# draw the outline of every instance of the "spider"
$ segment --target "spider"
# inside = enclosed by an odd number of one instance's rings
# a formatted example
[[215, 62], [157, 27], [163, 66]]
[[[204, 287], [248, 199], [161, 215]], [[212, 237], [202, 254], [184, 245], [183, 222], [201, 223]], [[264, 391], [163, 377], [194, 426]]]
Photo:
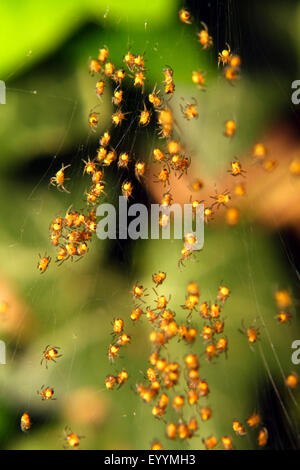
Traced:
[[261, 416], [256, 412], [254, 412], [247, 420], [247, 425], [250, 427], [254, 427], [261, 423]]
[[96, 92], [98, 97], [101, 97], [104, 91], [104, 85], [105, 85], [103, 80], [96, 82]]
[[107, 77], [111, 77], [114, 73], [115, 67], [111, 62], [107, 62], [105, 65], [104, 70], [104, 72]]
[[41, 274], [45, 272], [48, 267], [51, 260], [51, 257], [49, 256], [40, 257], [42, 256], [40, 254], [39, 257], [40, 258], [38, 262], [37, 267], [41, 273]]
[[186, 24], [191, 24], [191, 15], [189, 11], [186, 9], [184, 8], [179, 11], [179, 17], [180, 21]]
[[231, 197], [229, 191], [226, 190], [224, 193], [218, 193], [216, 190], [216, 195], [214, 196], [209, 196], [216, 201], [211, 206], [213, 209], [214, 205], [217, 205], [217, 208], [218, 210], [221, 205], [226, 206], [229, 201], [230, 201]]
[[154, 108], [159, 109], [162, 103], [161, 97], [160, 99], [159, 95], [160, 91], [156, 91], [156, 84], [152, 92], [148, 95], [148, 99], [151, 104], [153, 104]]
[[147, 296], [149, 294], [145, 294], [145, 293], [147, 289], [137, 283], [133, 286], [133, 287], [131, 291], [132, 294], [135, 299], [138, 299], [142, 301], [143, 302], [142, 298], [143, 296]]
[[51, 361], [56, 362], [55, 358], [56, 359], [62, 357], [62, 354], [59, 354], [58, 349], [60, 349], [61, 348], [56, 346], [54, 347], [47, 345], [42, 354], [42, 358], [40, 363], [42, 366], [42, 364], [45, 359], [46, 368], [48, 368], [48, 361]]
[[213, 213], [212, 208], [208, 207], [204, 209], [204, 219], [205, 223], [206, 223], [210, 222], [213, 218]]
[[165, 93], [165, 94], [169, 94], [173, 95], [175, 88], [175, 86], [173, 78], [173, 70], [169, 67], [163, 70], [164, 75]]
[[226, 43], [227, 49], [222, 50], [222, 52], [218, 54], [218, 68], [220, 65], [221, 62], [223, 66], [226, 65], [230, 64], [230, 62], [232, 57], [231, 53], [231, 49], [228, 43]]
[[280, 311], [275, 317], [278, 321], [280, 323], [289, 323], [292, 317], [292, 315], [288, 312], [284, 311]]
[[109, 146], [108, 145], [110, 141], [111, 137], [108, 131], [105, 131], [103, 135], [100, 140], [100, 145], [103, 147]]
[[247, 337], [249, 345], [251, 348], [252, 350], [252, 345], [258, 341], [261, 327], [255, 327], [257, 319], [256, 317], [253, 322], [249, 327], [245, 327], [243, 319], [242, 322], [242, 328], [238, 330]]
[[156, 179], [156, 180], [153, 181], [156, 183], [163, 183], [164, 186], [166, 186], [166, 184], [170, 184], [169, 181], [170, 172], [167, 168], [163, 168], [160, 172], [159, 175], [154, 175]]
[[105, 45], [103, 48], [99, 49], [99, 52], [98, 59], [100, 63], [104, 63], [108, 58], [109, 52], [108, 48]]
[[213, 44], [213, 40], [211, 36], [210, 36], [208, 32], [208, 28], [206, 24], [202, 22], [201, 23], [203, 29], [198, 33], [197, 34], [200, 45], [201, 44], [203, 49], [207, 49], [211, 47]]
[[123, 90], [121, 90], [117, 88], [114, 92], [114, 94], [112, 98], [112, 101], [114, 105], [119, 106], [121, 104], [123, 97]]
[[122, 185], [122, 195], [127, 199], [132, 196], [133, 187], [132, 183], [129, 181], [125, 181]]
[[100, 72], [101, 68], [101, 63], [96, 59], [90, 59], [89, 62], [89, 69], [90, 73], [92, 76], [96, 73]]
[[141, 161], [137, 161], [135, 165], [135, 175], [137, 179], [138, 179], [143, 176], [144, 176], [146, 167], [146, 163]]
[[134, 76], [134, 86], [136, 87], [138, 86], [142, 88], [143, 90], [144, 86], [144, 83], [146, 79], [145, 74], [141, 71], [137, 72], [136, 72]]
[[233, 176], [240, 176], [240, 175], [244, 176], [245, 170], [243, 170], [239, 161], [235, 160], [231, 162], [231, 169], [227, 171]]
[[117, 378], [115, 376], [111, 375], [107, 375], [105, 379], [105, 386], [107, 390], [112, 390], [114, 387], [117, 381]]
[[154, 310], [162, 310], [166, 309], [167, 306], [170, 301], [171, 297], [170, 295], [168, 299], [167, 299], [165, 295], [160, 295], [160, 297], [154, 288], [153, 289], [153, 290], [156, 295], [156, 309]]
[[64, 438], [68, 446], [74, 449], [78, 447], [79, 447], [80, 441], [80, 439], [84, 437], [85, 436], [80, 436], [75, 433], [67, 426], [66, 426], [64, 430], [65, 438]]
[[202, 439], [202, 441], [204, 445], [207, 450], [211, 450], [212, 449], [218, 445], [218, 441], [216, 437], [213, 435], [204, 439]]
[[123, 59], [124, 63], [126, 64], [129, 69], [130, 71], [134, 65], [135, 60], [135, 56], [132, 54], [130, 50], [125, 54], [125, 55]]
[[95, 172], [97, 168], [97, 166], [95, 162], [93, 161], [88, 157], [88, 161], [82, 160], [85, 165], [84, 169], [83, 174], [87, 173], [89, 175], [93, 175]]
[[152, 277], [153, 282], [156, 284], [156, 287], [161, 284], [163, 283], [163, 282], [166, 278], [166, 273], [162, 271], [160, 271], [156, 274], [153, 274]]
[[207, 89], [204, 87], [205, 79], [205, 72], [201, 70], [197, 70], [199, 71], [193, 71], [192, 74], [192, 82], [197, 85], [200, 90], [204, 91]]
[[115, 71], [112, 77], [113, 80], [120, 85], [122, 81], [125, 77], [126, 74], [125, 73], [124, 69], [119, 69]]
[[118, 162], [118, 167], [125, 168], [127, 168], [130, 160], [128, 153], [122, 153], [119, 155]]
[[45, 388], [44, 389], [44, 385], [43, 385], [40, 390], [41, 391], [37, 391], [37, 393], [41, 398], [43, 401], [48, 400], [55, 400], [57, 399], [53, 397], [54, 393], [54, 389], [48, 386]]
[[140, 113], [139, 120], [139, 125], [143, 126], [147, 126], [149, 123], [151, 118], [151, 114], [150, 111], [148, 111], [144, 103], [144, 111], [143, 109]]
[[236, 122], [233, 120], [227, 120], [225, 124], [225, 128], [224, 135], [227, 137], [233, 137], [235, 135], [236, 129]]
[[193, 251], [188, 249], [189, 248], [183, 247], [181, 251], [181, 256], [178, 262], [178, 266], [181, 271], [181, 267], [185, 267], [184, 261], [187, 261], [193, 255]]
[[239, 421], [235, 420], [236, 421], [233, 421], [232, 427], [235, 433], [239, 436], [244, 436], [246, 435], [246, 431], [245, 431], [244, 427]]
[[197, 101], [194, 99], [192, 103], [187, 103], [183, 106], [184, 105], [180, 105], [181, 110], [184, 116], [187, 120], [190, 120], [194, 118], [198, 118], [199, 114], [196, 108], [197, 106]]
[[113, 334], [121, 334], [123, 330], [124, 324], [124, 322], [122, 318], [116, 318], [113, 322]]
[[224, 74], [225, 78], [229, 83], [233, 83], [235, 81], [239, 78], [239, 72], [237, 68], [236, 67], [228, 66], [224, 68]]
[[22, 414], [20, 425], [22, 431], [25, 432], [29, 431], [30, 428], [32, 423], [31, 422], [30, 415], [26, 412]]
[[112, 116], [112, 121], [115, 126], [121, 125], [123, 120], [126, 119], [125, 116], [125, 115], [129, 113], [124, 113], [120, 110], [122, 109], [118, 109]]
[[70, 164], [66, 166], [65, 167], [63, 163], [62, 166], [60, 170], [56, 172], [55, 176], [51, 177], [49, 184], [49, 185], [56, 186], [59, 191], [70, 193], [64, 186], [64, 182], [70, 178], [65, 179], [65, 171], [68, 167], [72, 166]]
[[262, 447], [266, 445], [268, 440], [268, 432], [266, 428], [267, 427], [263, 427], [259, 432], [257, 439], [257, 442], [260, 447]]
[[233, 442], [231, 437], [229, 436], [222, 436], [221, 439], [224, 450], [233, 450]]
[[93, 132], [96, 132], [96, 129], [98, 125], [99, 120], [98, 115], [99, 117], [99, 113], [91, 112], [88, 117], [88, 122], [89, 126]]

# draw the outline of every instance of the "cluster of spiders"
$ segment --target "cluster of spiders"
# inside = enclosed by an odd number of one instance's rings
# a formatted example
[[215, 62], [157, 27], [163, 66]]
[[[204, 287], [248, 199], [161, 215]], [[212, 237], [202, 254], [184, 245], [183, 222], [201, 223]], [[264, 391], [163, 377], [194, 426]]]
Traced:
[[[162, 149], [160, 145], [153, 149], [153, 160], [160, 163], [162, 167], [154, 177], [154, 182], [160, 183], [164, 187], [169, 186], [168, 190], [163, 194], [161, 204], [166, 207], [174, 201], [170, 191], [170, 176], [172, 172], [179, 178], [186, 174], [191, 164], [191, 159], [184, 145], [175, 137], [176, 129], [176, 124], [172, 110], [167, 101], [175, 92], [174, 72], [170, 66], [163, 68], [163, 93], [158, 90], [156, 84], [151, 93], [144, 93], [145, 83], [147, 79], [144, 54], [133, 54], [130, 50], [123, 56], [123, 63], [127, 69], [115, 65], [110, 58], [109, 49], [105, 46], [99, 49], [98, 57], [89, 60], [89, 71], [92, 76], [97, 76], [95, 87], [96, 96], [101, 100], [106, 88], [112, 89], [112, 101], [115, 108], [111, 117], [113, 128], [120, 127], [130, 112], [124, 111], [125, 92], [122, 84], [126, 78], [132, 79], [132, 86], [140, 90], [143, 105], [135, 117], [138, 127], [147, 127], [154, 116], [158, 126], [157, 135], [164, 141]], [[108, 129], [99, 140], [99, 146], [96, 156], [85, 161], [84, 173], [88, 174], [91, 178], [92, 184], [86, 195], [87, 205], [95, 206], [99, 201], [100, 197], [105, 194], [104, 169], [116, 162], [118, 169], [127, 169], [133, 160], [136, 179], [140, 181], [145, 176], [147, 169], [147, 163], [141, 160], [137, 160], [127, 151], [117, 152], [111, 145], [111, 133]], [[80, 213], [74, 226], [67, 226], [71, 232], [63, 235], [60, 230], [51, 230], [51, 241], [53, 245], [59, 247], [57, 261], [62, 262], [68, 258], [81, 257], [88, 251], [87, 243], [94, 231], [95, 222], [94, 218]], [[228, 192], [216, 193], [213, 204], [205, 209], [205, 222], [212, 220], [214, 209], [227, 204], [231, 197]], [[197, 107], [197, 101], [194, 97], [191, 102], [184, 101], [180, 106], [183, 116], [189, 121], [200, 116]], [[50, 185], [55, 186], [61, 191], [69, 192], [65, 185], [66, 180], [65, 172], [71, 165], [63, 165], [50, 180]], [[241, 62], [239, 56], [233, 55], [229, 46], [227, 50], [219, 54], [219, 63], [231, 67], [238, 68]], [[197, 35], [200, 44], [204, 50], [208, 49], [214, 44], [205, 24], [201, 22], [202, 28]], [[205, 72], [201, 70], [193, 70], [191, 76], [192, 82], [201, 90], [205, 90]], [[99, 122], [99, 113], [92, 109], [88, 117], [88, 124], [92, 131], [96, 133]], [[134, 189], [134, 183], [126, 179], [122, 185], [122, 195], [128, 198], [132, 197]], [[179, 11], [179, 19], [186, 24], [192, 24], [191, 14], [185, 8]], [[38, 263], [38, 268], [43, 274], [49, 265], [51, 258], [45, 255]], [[182, 251], [179, 266], [193, 255], [192, 250], [185, 246]], [[236, 126], [234, 121], [227, 121], [225, 135], [234, 136]], [[244, 173], [239, 162], [235, 161], [232, 165], [232, 174], [236, 176]], [[230, 224], [235, 224], [238, 218], [237, 209], [230, 209], [228, 219]], [[170, 223], [169, 216], [163, 215], [160, 219], [161, 226], [165, 226]], [[81, 225], [81, 230], [76, 230], [76, 224], [80, 219]], [[195, 211], [199, 201], [195, 200], [193, 204]]]
[[[165, 272], [161, 271], [152, 275], [152, 280], [155, 285], [153, 289], [155, 296], [151, 305], [147, 304], [148, 290], [144, 286], [136, 283], [131, 290], [134, 301], [134, 307], [130, 314], [130, 318], [134, 324], [144, 317], [150, 326], [149, 340], [151, 347], [149, 358], [149, 366], [144, 373], [144, 381], [135, 383], [135, 392], [146, 404], [150, 405], [152, 416], [162, 422], [165, 427], [165, 435], [167, 439], [183, 441], [199, 435], [199, 420], [205, 422], [211, 419], [214, 410], [205, 403], [210, 394], [210, 388], [208, 382], [200, 373], [200, 362], [203, 358], [210, 363], [220, 360], [221, 356], [227, 357], [228, 347], [228, 339], [224, 333], [225, 321], [223, 314], [223, 309], [230, 294], [229, 288], [225, 285], [220, 285], [214, 302], [200, 301], [200, 290], [198, 284], [193, 281], [188, 284], [185, 302], [180, 307], [187, 311], [186, 322], [178, 322], [174, 311], [169, 308], [170, 297], [159, 293], [155, 290], [163, 284], [167, 276]], [[108, 356], [110, 360], [118, 359], [120, 346], [131, 342], [131, 337], [123, 332], [124, 322], [120, 317], [113, 321], [113, 333], [116, 339], [115, 343], [109, 345]], [[202, 344], [202, 352], [196, 353], [189, 351], [184, 356], [182, 362], [172, 361], [168, 352], [168, 344], [177, 340], [183, 342], [188, 346], [197, 343], [196, 348], [199, 352], [199, 338]], [[202, 439], [205, 449], [213, 449], [220, 444], [224, 450], [232, 450], [234, 446], [234, 438], [229, 435], [225, 435], [218, 439], [214, 434]], [[111, 390], [116, 386], [120, 387], [128, 378], [128, 373], [124, 368], [117, 376], [107, 375], [105, 381], [106, 390]], [[266, 427], [261, 427], [257, 440], [258, 446], [263, 447], [267, 444], [268, 434]], [[259, 413], [253, 413], [246, 422], [250, 428], [258, 426], [261, 422]], [[233, 421], [232, 428], [237, 436], [246, 435], [246, 431], [238, 421]], [[151, 445], [151, 450], [162, 450], [163, 446], [160, 440], [154, 439]], [[172, 408], [176, 412], [177, 420], [166, 418]], [[178, 393], [179, 383], [183, 393]], [[185, 386], [181, 387], [183, 379]]]
[[[99, 138], [99, 144], [95, 155], [83, 161], [83, 172], [90, 180], [90, 185], [85, 194], [86, 211], [76, 211], [69, 208], [64, 216], [55, 216], [50, 225], [50, 239], [53, 246], [58, 248], [56, 260], [59, 264], [68, 259], [79, 259], [88, 252], [88, 243], [97, 229], [96, 207], [105, 193], [104, 171], [114, 164], [119, 171], [125, 171], [133, 164], [136, 179], [141, 182], [152, 164], [160, 165], [153, 181], [161, 185], [163, 191], [160, 202], [162, 207], [170, 207], [174, 200], [171, 190], [171, 175], [179, 180], [191, 169], [191, 158], [185, 146], [178, 137], [179, 133], [170, 102], [175, 92], [174, 72], [168, 65], [162, 70], [163, 86], [162, 92], [155, 86], [150, 93], [145, 93], [147, 80], [144, 54], [134, 54], [129, 50], [123, 57], [124, 68], [118, 67], [111, 61], [109, 49], [105, 46], [99, 49], [98, 57], [89, 60], [89, 73], [96, 77], [95, 92], [100, 102], [106, 89], [112, 89], [112, 102], [115, 107], [111, 116], [111, 129], [106, 130]], [[213, 412], [204, 400], [210, 395], [210, 387], [200, 372], [202, 357], [211, 364], [228, 354], [228, 337], [224, 334], [225, 320], [223, 309], [230, 294], [229, 287], [220, 285], [214, 302], [200, 301], [200, 290], [196, 282], [190, 282], [187, 286], [186, 298], [181, 308], [187, 312], [186, 320], [181, 323], [176, 320], [176, 313], [169, 308], [170, 297], [156, 291], [164, 282], [167, 276], [163, 270], [152, 275], [155, 297], [151, 305], [147, 303], [148, 290], [138, 283], [132, 289], [134, 305], [129, 318], [134, 324], [144, 317], [150, 326], [149, 340], [151, 347], [148, 369], [144, 373], [144, 382], [135, 383], [135, 393], [146, 403], [150, 405], [152, 415], [164, 423], [166, 438], [183, 441], [198, 435], [199, 419], [203, 422], [211, 419]], [[113, 130], [121, 127], [129, 114], [125, 107], [125, 81], [131, 79], [131, 85], [140, 92], [142, 104], [134, 116], [138, 129], [146, 127], [155, 119], [156, 125], [156, 136], [160, 141], [151, 151], [151, 163], [135, 158], [132, 148], [118, 151], [113, 146]], [[213, 200], [204, 208], [204, 220], [208, 224], [221, 207], [226, 207], [226, 222], [230, 225], [236, 225], [239, 219], [239, 210], [229, 205], [233, 197], [242, 197], [245, 193], [245, 171], [238, 159], [234, 157], [227, 172], [237, 180], [232, 192], [225, 190], [209, 197]], [[224, 77], [232, 84], [240, 77], [241, 58], [228, 47], [218, 54], [218, 67], [222, 65]], [[116, 317], [113, 321], [113, 338], [108, 349], [109, 360], [113, 362], [120, 357], [121, 348], [131, 343], [131, 336], [124, 331], [124, 320]], [[188, 352], [181, 362], [172, 361], [167, 353], [167, 345], [175, 340], [183, 342], [189, 347], [201, 338], [202, 353]], [[288, 323], [292, 317], [288, 311], [291, 301], [288, 291], [277, 291], [275, 297], [279, 311], [276, 317], [279, 323]], [[213, 449], [220, 445], [226, 450], [234, 449], [234, 439], [230, 434], [217, 438], [214, 434], [202, 439], [205, 449]], [[257, 441], [259, 447], [264, 447], [268, 441], [268, 432], [259, 414], [255, 412], [246, 421], [249, 429], [260, 426]], [[118, 389], [128, 381], [129, 375], [125, 367], [105, 377], [106, 390]], [[178, 264], [179, 268], [194, 255], [193, 247], [197, 241], [195, 233], [186, 233]], [[277, 165], [272, 159], [268, 159], [266, 147], [261, 142], [253, 148], [253, 158], [260, 163], [266, 171], [270, 171]], [[180, 106], [183, 116], [188, 122], [199, 117], [197, 100], [193, 98], [190, 102], [183, 100]], [[251, 348], [259, 340], [260, 330], [255, 321], [246, 327], [242, 322], [242, 332]], [[63, 165], [51, 179], [49, 184], [67, 193], [65, 172], [71, 165]], [[204, 51], [212, 47], [213, 41], [205, 24], [201, 23], [202, 29], [196, 35]], [[191, 72], [191, 80], [201, 92], [206, 90], [206, 72], [199, 69]], [[41, 362], [47, 365], [60, 357], [59, 348], [48, 345], [43, 352]], [[135, 183], [126, 178], [121, 185], [122, 195], [128, 199], [133, 197]], [[71, 448], [78, 448], [81, 437], [66, 428], [64, 437]], [[230, 119], [225, 122], [224, 137], [231, 139], [236, 134], [237, 123]], [[99, 113], [92, 109], [88, 117], [88, 126], [96, 134], [99, 123]], [[42, 386], [38, 394], [43, 401], [54, 400], [54, 388]], [[236, 420], [231, 424], [236, 436], [244, 436], [248, 432], [243, 424]], [[179, 10], [179, 20], [188, 25], [192, 24], [192, 16], [186, 8]], [[45, 254], [38, 262], [38, 270], [43, 274], [48, 268], [51, 258]], [[298, 377], [294, 372], [286, 376], [286, 385], [294, 389], [298, 384]], [[21, 418], [21, 429], [27, 432], [31, 426], [30, 416], [26, 411]], [[200, 191], [204, 182], [196, 177], [190, 186], [192, 192]], [[194, 215], [203, 201], [190, 197]], [[160, 224], [163, 228], [170, 223], [169, 215], [161, 214]], [[177, 419], [165, 421], [166, 415], [171, 408], [176, 412]], [[154, 440], [151, 450], [162, 450], [163, 446], [159, 440]], [[295, 161], [290, 170], [293, 175], [299, 173], [299, 163]], [[185, 381], [185, 387], [181, 394], [175, 389], [180, 381]], [[194, 324], [196, 315], [201, 324]], [[193, 415], [189, 417], [190, 411], [193, 407]]]

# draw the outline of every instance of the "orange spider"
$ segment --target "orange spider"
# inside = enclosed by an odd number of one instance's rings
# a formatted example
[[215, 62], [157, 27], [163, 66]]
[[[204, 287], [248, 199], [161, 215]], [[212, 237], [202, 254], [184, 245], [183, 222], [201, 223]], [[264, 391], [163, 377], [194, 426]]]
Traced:
[[204, 87], [205, 79], [205, 72], [201, 71], [203, 70], [199, 70], [197, 71], [193, 71], [192, 74], [192, 82], [197, 85], [200, 90], [204, 91], [207, 89]]
[[90, 73], [92, 76], [96, 73], [100, 72], [101, 68], [101, 63], [96, 59], [90, 59], [89, 62], [89, 69]]
[[153, 104], [154, 108], [158, 109], [161, 105], [162, 103], [161, 99], [159, 96], [160, 91], [156, 92], [156, 86], [155, 86], [152, 92], [148, 95], [148, 99], [151, 104]]
[[155, 160], [159, 162], [161, 162], [165, 160], [166, 159], [166, 155], [160, 150], [162, 149], [156, 148], [153, 151], [153, 155]]
[[153, 274], [152, 278], [153, 282], [156, 284], [156, 288], [159, 285], [163, 283], [163, 282], [166, 278], [166, 273], [161, 271], [160, 270], [157, 274]]
[[117, 69], [112, 76], [112, 79], [117, 83], [120, 85], [123, 79], [125, 78], [126, 74], [124, 69]]
[[244, 436], [246, 435], [246, 431], [245, 431], [244, 427], [239, 421], [235, 420], [236, 421], [233, 421], [232, 427], [235, 433], [239, 436]]
[[245, 327], [244, 324], [243, 320], [242, 322], [242, 328], [238, 330], [247, 337], [249, 345], [251, 346], [258, 341], [260, 332], [260, 328], [259, 327], [255, 327], [256, 319], [255, 319], [252, 324], [248, 327]]
[[237, 176], [244, 175], [245, 171], [246, 170], [243, 170], [239, 161], [235, 160], [231, 162], [231, 170], [228, 170], [229, 173], [233, 176]]
[[186, 24], [191, 24], [191, 15], [189, 11], [186, 9], [184, 8], [179, 11], [179, 17], [180, 21]]
[[135, 175], [137, 179], [138, 179], [143, 176], [144, 176], [146, 168], [146, 163], [141, 161], [137, 161], [135, 165]]
[[234, 120], [227, 120], [225, 124], [225, 131], [224, 133], [226, 137], [233, 137], [235, 135], [236, 129], [236, 124]]
[[212, 449], [218, 445], [218, 441], [216, 437], [215, 436], [211, 436], [205, 439], [202, 439], [203, 443], [208, 451]]
[[292, 315], [288, 312], [282, 311], [278, 313], [275, 318], [277, 318], [278, 322], [281, 323], [289, 323], [292, 317]]
[[112, 98], [112, 101], [114, 105], [119, 106], [121, 104], [123, 97], [123, 90], [117, 89], [116, 89]]
[[136, 72], [134, 76], [134, 86], [138, 86], [142, 88], [143, 90], [145, 80], [146, 80], [145, 74], [141, 71], [137, 72]]
[[205, 223], [206, 223], [210, 222], [213, 218], [213, 213], [212, 208], [208, 207], [207, 206], [204, 210], [204, 219]]
[[26, 412], [21, 416], [21, 420], [20, 425], [22, 431], [25, 432], [29, 431], [29, 428], [30, 430], [32, 424], [31, 422], [30, 415]]
[[175, 88], [175, 86], [173, 78], [173, 70], [169, 67], [163, 70], [164, 74], [165, 94], [169, 94], [173, 95]]
[[103, 63], [108, 59], [109, 51], [107, 47], [105, 45], [103, 48], [99, 49], [99, 51], [98, 58], [99, 62]]
[[59, 354], [58, 350], [61, 348], [56, 346], [54, 347], [47, 345], [42, 354], [42, 358], [40, 362], [41, 366], [43, 362], [45, 359], [46, 368], [48, 368], [48, 362], [51, 361], [56, 362], [55, 358], [56, 359], [62, 357], [62, 354]]
[[148, 125], [150, 121], [151, 116], [150, 111], [148, 111], [144, 103], [144, 111], [143, 109], [140, 113], [139, 120], [139, 125], [144, 126]]
[[114, 73], [115, 67], [113, 63], [109, 62], [107, 62], [104, 67], [104, 72], [107, 77], [111, 77]]
[[170, 172], [167, 168], [163, 168], [160, 172], [158, 176], [153, 175], [158, 179], [153, 182], [160, 182], [164, 184], [164, 187], [167, 184], [169, 184], [169, 180]]
[[84, 169], [83, 174], [87, 173], [89, 175], [93, 175], [95, 172], [97, 168], [97, 166], [95, 162], [93, 161], [88, 157], [88, 161], [82, 160], [85, 164], [85, 165]]
[[120, 154], [118, 160], [118, 167], [123, 168], [127, 168], [130, 160], [128, 153], [124, 153], [124, 152]]
[[221, 206], [226, 206], [230, 200], [231, 198], [229, 191], [225, 191], [224, 193], [217, 193], [217, 190], [215, 196], [210, 196], [211, 198], [215, 200], [216, 201], [212, 204], [212, 208], [216, 204], [218, 209]]
[[49, 387], [44, 388], [44, 386], [42, 386], [39, 392], [38, 390], [37, 393], [41, 398], [43, 401], [48, 400], [57, 400], [53, 397], [54, 393], [54, 389]]
[[128, 181], [125, 181], [122, 185], [122, 195], [127, 199], [132, 196], [133, 187], [132, 183]]
[[235, 82], [239, 77], [239, 71], [237, 68], [230, 66], [226, 66], [224, 69], [224, 76], [227, 81], [231, 83]]
[[70, 164], [66, 166], [65, 167], [63, 163], [62, 166], [60, 170], [56, 172], [55, 176], [51, 177], [49, 185], [51, 185], [56, 186], [58, 190], [63, 191], [69, 193], [69, 192], [64, 186], [64, 182], [69, 179], [67, 178], [65, 178], [65, 171], [68, 167], [72, 166]]
[[226, 65], [230, 64], [231, 58], [231, 49], [227, 42], [226, 44], [227, 48], [227, 49], [222, 50], [222, 52], [218, 54], [218, 68], [220, 65], [221, 62], [223, 66]]
[[261, 447], [265, 446], [267, 444], [268, 438], [268, 432], [266, 428], [267, 427], [263, 427], [259, 432], [257, 440], [258, 445]]
[[105, 85], [103, 80], [96, 82], [96, 92], [99, 97], [102, 96], [102, 95], [104, 91], [104, 85]]
[[99, 122], [99, 117], [98, 119], [99, 113], [91, 112], [88, 117], [88, 123], [92, 131], [95, 132]]
[[207, 49], [211, 47], [213, 44], [213, 40], [211, 36], [209, 35], [207, 25], [203, 22], [201, 22], [201, 24], [203, 28], [198, 34], [197, 32], [198, 39], [200, 44], [202, 45], [203, 49]]
[[108, 131], [105, 131], [103, 135], [100, 140], [100, 145], [103, 147], [109, 146], [108, 145], [110, 141], [111, 137]]
[[117, 381], [117, 378], [115, 376], [111, 375], [107, 375], [105, 379], [105, 386], [107, 390], [112, 390], [114, 387]]
[[121, 125], [123, 120], [126, 119], [125, 116], [128, 113], [124, 113], [120, 110], [122, 109], [118, 109], [112, 116], [112, 121], [115, 126]]
[[197, 101], [194, 99], [192, 103], [186, 103], [185, 106], [181, 105], [180, 106], [182, 112], [184, 116], [187, 120], [190, 120], [194, 118], [198, 118], [199, 114], [196, 108], [197, 106]]
[[51, 260], [51, 257], [49, 256], [40, 257], [42, 256], [40, 254], [39, 256], [40, 259], [39, 259], [37, 267], [41, 273], [44, 273], [48, 267]]
[[115, 345], [111, 344], [109, 345], [108, 354], [109, 360], [113, 361], [118, 355], [120, 347], [120, 346]]
[[231, 437], [229, 436], [225, 436], [221, 437], [221, 440], [224, 450], [233, 450], [233, 442]]
[[80, 436], [73, 432], [72, 431], [67, 425], [64, 431], [65, 436], [65, 440], [68, 446], [74, 449], [78, 448], [80, 443], [80, 439], [84, 436]]

